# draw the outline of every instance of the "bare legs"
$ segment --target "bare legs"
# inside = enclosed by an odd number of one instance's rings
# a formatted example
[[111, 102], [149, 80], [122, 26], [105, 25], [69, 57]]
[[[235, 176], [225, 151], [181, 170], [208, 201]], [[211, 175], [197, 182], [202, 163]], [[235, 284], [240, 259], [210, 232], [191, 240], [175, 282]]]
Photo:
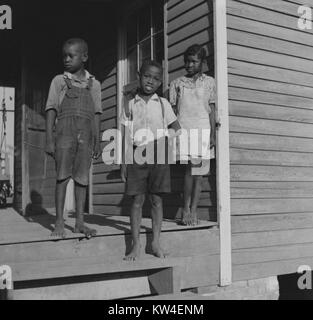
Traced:
[[[58, 237], [65, 237], [66, 235], [64, 227], [64, 221], [63, 217], [65, 198], [66, 194], [66, 190], [69, 179], [65, 179], [67, 180], [58, 181], [56, 185], [55, 197], [56, 209], [56, 218], [55, 229], [51, 235]], [[94, 236], [96, 233], [96, 231], [85, 226], [83, 221], [83, 217], [86, 195], [86, 191], [87, 187], [79, 184], [75, 182], [75, 193], [76, 215], [76, 221], [74, 231], [76, 233], [84, 233], [88, 237]]]
[[139, 256], [141, 247], [140, 242], [140, 228], [142, 216], [142, 207], [145, 199], [145, 195], [144, 194], [140, 194], [133, 197], [133, 201], [131, 209], [130, 222], [131, 226], [132, 244], [132, 248], [130, 253], [126, 256], [125, 256], [124, 260], [132, 261], [136, 260]]
[[74, 233], [81, 233], [85, 234], [87, 238], [89, 238], [96, 235], [96, 230], [92, 229], [89, 228], [84, 225], [84, 215], [83, 217], [84, 212], [85, 202], [86, 196], [87, 186], [84, 186], [77, 183], [75, 183], [75, 194], [76, 214], [76, 221], [74, 231]]
[[160, 245], [160, 236], [162, 224], [163, 216], [163, 202], [161, 196], [160, 196], [156, 194], [152, 194], [151, 196], [150, 194], [150, 200], [152, 208], [151, 214], [152, 216], [152, 231], [153, 235], [152, 244], [152, 253], [157, 257], [161, 258], [165, 258], [167, 254], [163, 250]]
[[[131, 210], [130, 222], [131, 226], [132, 242], [132, 247], [131, 251], [123, 260], [133, 261], [137, 259], [140, 255], [140, 251], [141, 247], [140, 242], [140, 229], [142, 214], [142, 208], [145, 198], [145, 194], [133, 196], [133, 202]], [[156, 194], [148, 195], [151, 203], [152, 209], [151, 213], [152, 219], [152, 236], [153, 236], [151, 245], [152, 249], [152, 253], [157, 257], [161, 258], [165, 258], [166, 255], [160, 245], [160, 236], [163, 217], [163, 205], [162, 196]]]
[[56, 186], [55, 193], [56, 213], [56, 219], [55, 228], [51, 235], [57, 237], [65, 237], [66, 235], [64, 228], [64, 221], [63, 217], [64, 205], [66, 193], [66, 188], [69, 181], [69, 179], [65, 179], [67, 180], [57, 181]]
[[199, 224], [197, 213], [197, 209], [201, 193], [202, 187], [202, 176], [192, 175], [191, 168], [191, 164], [187, 164], [184, 179], [184, 206], [182, 216], [182, 224], [192, 226]]

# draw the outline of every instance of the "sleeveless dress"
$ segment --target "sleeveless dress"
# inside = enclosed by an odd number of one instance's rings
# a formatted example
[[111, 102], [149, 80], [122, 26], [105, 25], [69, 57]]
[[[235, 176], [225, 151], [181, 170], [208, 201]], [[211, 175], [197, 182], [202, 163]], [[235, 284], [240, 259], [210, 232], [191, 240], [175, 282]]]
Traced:
[[212, 151], [210, 155], [210, 132], [211, 128], [209, 115], [211, 111], [209, 104], [215, 103], [215, 96], [216, 88], [214, 79], [202, 73], [196, 80], [185, 76], [178, 78], [171, 83], [170, 88], [170, 104], [177, 106], [177, 118], [183, 130], [183, 134], [177, 138], [177, 160], [184, 161], [194, 159], [209, 159], [213, 157]]

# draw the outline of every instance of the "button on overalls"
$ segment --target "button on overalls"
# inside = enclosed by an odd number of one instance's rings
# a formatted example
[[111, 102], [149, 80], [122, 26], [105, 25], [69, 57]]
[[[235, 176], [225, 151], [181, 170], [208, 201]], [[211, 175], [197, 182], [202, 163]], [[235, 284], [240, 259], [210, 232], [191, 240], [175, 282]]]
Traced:
[[95, 131], [95, 109], [93, 100], [90, 91], [92, 83], [92, 78], [89, 78], [88, 84], [86, 88], [82, 88], [73, 86], [70, 79], [64, 78], [67, 86], [67, 91], [61, 104], [59, 110], [57, 117], [56, 132], [56, 158], [57, 180], [60, 181], [72, 177], [78, 183], [82, 185], [88, 185], [89, 175], [89, 171], [91, 164]]

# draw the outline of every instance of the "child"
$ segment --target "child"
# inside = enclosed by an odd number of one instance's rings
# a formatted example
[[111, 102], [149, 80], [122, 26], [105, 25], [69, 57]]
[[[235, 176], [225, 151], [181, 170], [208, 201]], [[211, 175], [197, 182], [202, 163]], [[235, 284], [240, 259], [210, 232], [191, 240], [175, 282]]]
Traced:
[[[178, 120], [182, 126], [182, 131], [187, 133], [187, 138], [183, 139], [184, 135], [179, 136], [179, 152], [180, 160], [188, 160], [185, 173], [184, 182], [184, 206], [182, 216], [182, 223], [185, 225], [197, 225], [199, 222], [197, 216], [197, 209], [201, 193], [202, 175], [207, 174], [210, 169], [210, 145], [213, 146], [215, 142], [215, 83], [214, 79], [202, 73], [202, 66], [206, 56], [206, 50], [199, 45], [192, 45], [185, 51], [184, 56], [185, 67], [187, 74], [173, 81], [170, 85], [170, 101], [173, 107], [177, 110]], [[194, 148], [195, 143], [198, 148]]]
[[[56, 236], [65, 237], [63, 214], [66, 190], [69, 179], [72, 177], [75, 183], [76, 222], [74, 232], [85, 234], [88, 238], [95, 235], [96, 231], [88, 228], [84, 224], [83, 217], [89, 174], [92, 158], [98, 158], [100, 155], [100, 134], [99, 130], [100, 114], [102, 113], [101, 102], [101, 87], [98, 81], [83, 68], [88, 58], [88, 48], [87, 44], [84, 40], [74, 38], [66, 41], [63, 46], [63, 59], [65, 70], [64, 75], [57, 75], [52, 81], [46, 107], [46, 152], [50, 155], [54, 157], [56, 162], [57, 180], [55, 192], [56, 210], [56, 221], [54, 230], [51, 236]], [[53, 135], [53, 128], [56, 123], [56, 131], [55, 142]]]
[[[154, 255], [160, 258], [165, 258], [166, 254], [161, 247], [159, 241], [163, 216], [163, 208], [162, 195], [170, 192], [170, 168], [168, 163], [160, 164], [154, 161], [151, 163], [139, 163], [137, 155], [139, 154], [138, 150], [144, 146], [143, 150], [148, 156], [148, 146], [152, 144], [154, 148], [159, 142], [157, 140], [157, 132], [168, 128], [172, 128], [173, 135], [169, 139], [178, 134], [180, 127], [171, 106], [167, 100], [159, 97], [156, 93], [162, 82], [162, 77], [163, 71], [161, 65], [154, 61], [145, 61], [142, 66], [139, 73], [140, 87], [138, 92], [135, 97], [125, 107], [121, 116], [121, 121], [123, 134], [126, 139], [125, 132], [129, 131], [132, 139], [131, 152], [134, 156], [134, 164], [122, 165], [121, 173], [123, 181], [126, 181], [126, 194], [132, 197], [131, 215], [130, 218], [132, 238], [132, 247], [131, 252], [123, 259], [131, 261], [136, 260], [140, 254], [140, 228], [142, 212], [142, 207], [145, 199], [145, 195], [148, 191], [150, 200], [152, 207], [152, 228], [153, 236], [151, 249]], [[143, 130], [146, 134], [141, 137], [136, 134]], [[126, 126], [131, 123], [131, 130]], [[146, 132], [149, 131], [150, 135]]]

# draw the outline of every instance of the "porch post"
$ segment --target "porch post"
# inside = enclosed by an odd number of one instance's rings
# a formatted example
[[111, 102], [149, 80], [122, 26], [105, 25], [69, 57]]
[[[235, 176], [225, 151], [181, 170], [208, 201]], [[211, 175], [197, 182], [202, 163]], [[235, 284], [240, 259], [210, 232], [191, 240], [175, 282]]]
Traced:
[[231, 244], [231, 224], [230, 201], [230, 166], [229, 143], [229, 121], [228, 98], [228, 90], [227, 35], [227, 0], [214, 0], [214, 28], [215, 50], [215, 72], [217, 87], [217, 121], [220, 125], [217, 131], [217, 167], [216, 171], [217, 179], [217, 207], [220, 235], [220, 285], [225, 286], [230, 285], [232, 280]]

